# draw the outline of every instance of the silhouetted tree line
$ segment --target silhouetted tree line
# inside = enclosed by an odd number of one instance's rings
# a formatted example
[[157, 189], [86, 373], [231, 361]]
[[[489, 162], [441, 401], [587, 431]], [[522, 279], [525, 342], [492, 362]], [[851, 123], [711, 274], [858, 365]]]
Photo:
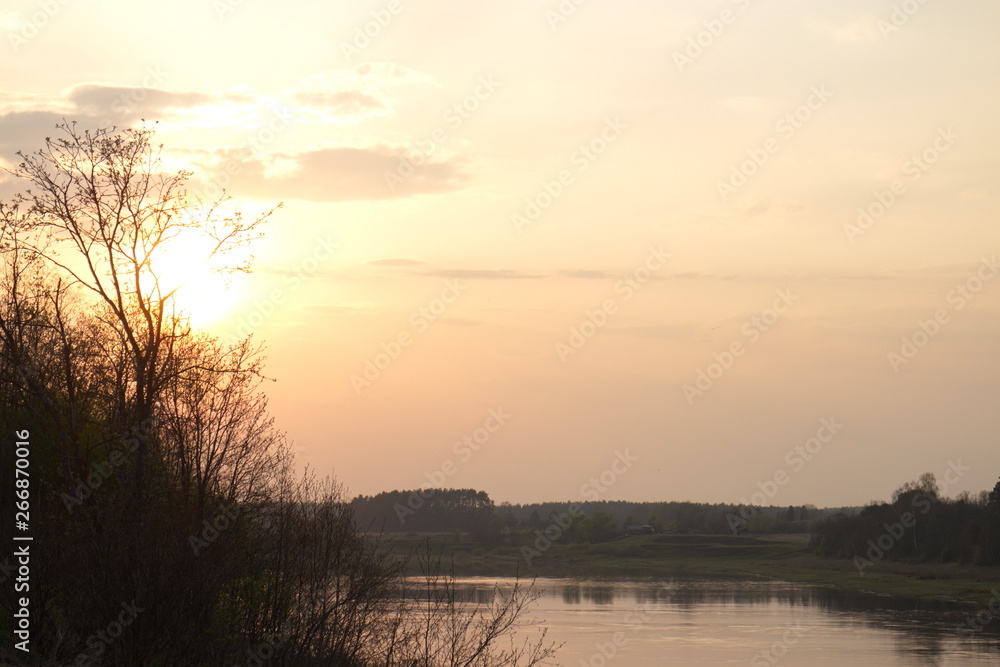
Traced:
[[[817, 519], [831, 510], [820, 510], [811, 505], [796, 507], [744, 507], [727, 504], [713, 504], [675, 501], [669, 502], [589, 501], [575, 504], [585, 517], [606, 514], [617, 526], [622, 534], [628, 526], [648, 525], [658, 532], [700, 533], [717, 534], [732, 533], [734, 518], [750, 524], [752, 532], [768, 533], [779, 532], [808, 532], [808, 521]], [[550, 503], [516, 504], [502, 503], [497, 510], [508, 528], [545, 528], [554, 513], [566, 512], [568, 503]]]
[[882, 559], [916, 562], [956, 562], [978, 565], [995, 565], [1000, 563], [1000, 482], [989, 492], [985, 491], [974, 497], [966, 492], [953, 499], [942, 497], [934, 475], [928, 472], [917, 480], [904, 485], [895, 492], [890, 502], [873, 502], [854, 514], [838, 513], [816, 526], [810, 543], [818, 554], [838, 558], [853, 558], [861, 570]]
[[399, 532], [445, 532], [460, 531], [478, 534], [496, 530], [494, 504], [486, 492], [472, 489], [421, 489], [409, 491], [390, 491], [371, 496], [359, 495], [351, 501], [357, 523], [378, 532], [394, 533]]
[[734, 532], [770, 533], [806, 533], [809, 525], [836, 510], [819, 510], [813, 506], [765, 507], [743, 507], [724, 504], [703, 504], [687, 502], [666, 502], [592, 501], [573, 503], [494, 504], [486, 492], [469, 489], [421, 489], [406, 491], [393, 490], [370, 496], [359, 495], [351, 501], [357, 523], [364, 529], [384, 533], [462, 532], [471, 534], [485, 544], [521, 546], [534, 539], [536, 532], [552, 528], [556, 543], [599, 543], [623, 536], [630, 526], [648, 525], [655, 532], [728, 534]]
[[[190, 233], [208, 239], [208, 257], [252, 241], [259, 219], [247, 221], [224, 200], [206, 203], [187, 196], [188, 173], [165, 173], [149, 129], [81, 131], [67, 123], [35, 153], [24, 154], [12, 173], [28, 184], [26, 193], [0, 205], [0, 504], [4, 509], [0, 540], [7, 546], [0, 558], [0, 663], [47, 665], [438, 665], [482, 667], [537, 664], [551, 652], [543, 642], [509, 642], [534, 594], [519, 587], [481, 608], [457, 601], [451, 579], [426, 562], [420, 582], [402, 577], [403, 566], [358, 530], [351, 507], [334, 481], [296, 474], [287, 441], [270, 418], [261, 385], [261, 351], [248, 338], [229, 345], [193, 330], [176, 301], [175, 286], [163, 284], [158, 265], [172, 242]], [[28, 477], [15, 478], [15, 442], [28, 442]], [[30, 575], [11, 556], [13, 543], [30, 549]], [[15, 500], [25, 504], [25, 526], [14, 526]], [[22, 597], [28, 600], [28, 617], [21, 621]], [[34, 540], [14, 543], [14, 533]]]

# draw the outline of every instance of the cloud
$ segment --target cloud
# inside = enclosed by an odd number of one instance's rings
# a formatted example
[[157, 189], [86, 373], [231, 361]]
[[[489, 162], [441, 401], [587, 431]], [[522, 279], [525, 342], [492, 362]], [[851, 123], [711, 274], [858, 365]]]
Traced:
[[208, 186], [214, 184], [224, 187], [233, 194], [263, 199], [296, 199], [322, 202], [387, 199], [425, 193], [440, 193], [456, 189], [467, 182], [466, 161], [460, 157], [425, 164], [415, 169], [413, 174], [390, 187], [386, 175], [396, 173], [401, 160], [405, 155], [404, 149], [385, 145], [361, 147], [346, 146], [318, 148], [297, 153], [287, 152], [273, 152], [258, 154], [248, 148], [232, 149], [228, 148], [205, 152], [195, 160], [200, 179]]
[[433, 78], [423, 73], [392, 63], [366, 63], [351, 70], [320, 72], [304, 77], [280, 96], [280, 101], [284, 105], [315, 114], [330, 122], [352, 121], [389, 114], [393, 111], [391, 89], [401, 86], [427, 84], [436, 84]]
[[302, 124], [328, 126], [394, 113], [393, 89], [403, 86], [439, 84], [426, 74], [391, 63], [367, 63], [350, 69], [319, 72], [303, 78], [284, 91], [270, 93], [246, 86], [208, 91], [172, 91], [157, 87], [164, 75], [151, 69], [140, 86], [93, 82], [75, 84], [58, 95], [45, 96], [6, 92], [0, 94], [0, 152], [0, 157], [12, 158], [17, 149], [34, 150], [63, 120], [77, 121], [82, 129], [133, 126], [142, 119], [162, 122], [161, 130], [172, 132], [193, 128], [219, 128], [221, 136], [233, 137], [234, 130], [244, 135], [238, 144], [198, 148], [173, 147], [164, 155], [179, 167], [196, 172], [195, 189], [201, 184], [214, 194], [224, 188], [231, 193], [259, 199], [296, 199], [322, 202], [400, 198], [417, 194], [450, 192], [469, 181], [467, 158], [443, 153], [400, 176], [412, 151], [409, 145], [398, 139], [303, 147], [278, 147], [272, 143], [277, 135]]
[[155, 87], [125, 86], [103, 83], [86, 82], [75, 85], [57, 96], [32, 96], [15, 93], [4, 94], [0, 99], [7, 113], [0, 114], [0, 146], [23, 148], [40, 145], [44, 137], [51, 135], [56, 124], [65, 120], [76, 121], [84, 130], [115, 126], [124, 127], [136, 125], [141, 119], [165, 121], [179, 127], [203, 125], [235, 125], [261, 123], [268, 107], [260, 97], [240, 101], [242, 94], [229, 92], [208, 93], [185, 91], [170, 91]]
[[561, 271], [560, 274], [566, 277], [591, 280], [603, 280], [612, 278], [608, 272], [595, 270], [573, 270], [569, 271]]
[[22, 148], [29, 149], [35, 146], [40, 146], [45, 137], [51, 135], [56, 124], [63, 121], [65, 114], [46, 110], [37, 111], [15, 111], [0, 115], [0, 147], [6, 149], [3, 153], [5, 157], [10, 157], [18, 150]]
[[[628, 271], [624, 270], [620, 272], [616, 272], [600, 270], [593, 270], [578, 269], [574, 270], [560, 270], [555, 273], [559, 276], [573, 279], [611, 281], [618, 280], [623, 278]], [[675, 273], [669, 275], [653, 274], [649, 276], [648, 280], [658, 281], [671, 278], [688, 277]]]
[[168, 115], [175, 110], [207, 105], [213, 101], [213, 96], [204, 93], [188, 92], [173, 92], [155, 88], [149, 88], [87, 83], [72, 87], [66, 94], [67, 99], [73, 104], [77, 112], [95, 117], [113, 116], [133, 122], [143, 117], [157, 117]]
[[[438, 268], [416, 269], [426, 263], [413, 260], [395, 259], [393, 260], [377, 260], [368, 263], [374, 266], [409, 268], [414, 270], [405, 271], [406, 275], [447, 279], [490, 280], [534, 280], [567, 278], [573, 280], [595, 280], [612, 282], [623, 278], [627, 271], [613, 271], [580, 269], [570, 270], [556, 270], [544, 272], [529, 272], [513, 269], [488, 269]], [[680, 280], [699, 279], [722, 280], [727, 278], [692, 272], [677, 272], [666, 276], [652, 275], [649, 280]]]
[[320, 122], [351, 122], [377, 116], [387, 115], [395, 111], [391, 90], [400, 86], [428, 84], [437, 85], [433, 78], [423, 73], [391, 63], [366, 63], [346, 71], [326, 71], [304, 77], [280, 96], [280, 101], [283, 105], [298, 109], [301, 113], [315, 115]]
[[420, 275], [447, 278], [478, 280], [513, 280], [538, 279], [546, 277], [544, 274], [532, 273], [526, 273], [515, 270], [497, 269], [499, 270], [481, 269], [438, 269], [431, 271], [423, 271]]
[[439, 85], [429, 75], [391, 63], [367, 63], [348, 70], [329, 70], [303, 77], [288, 89], [275, 93], [246, 86], [206, 91], [172, 91], [157, 86], [167, 75], [157, 70], [149, 70], [139, 86], [102, 82], [80, 82], [55, 95], [33, 95], [15, 92], [0, 92], [0, 106], [5, 112], [0, 115], [0, 146], [50, 133], [54, 125], [65, 117], [79, 121], [82, 126], [130, 125], [141, 119], [162, 121], [178, 128], [211, 126], [237, 129], [262, 125], [271, 120], [277, 108], [294, 122], [333, 124], [353, 122], [394, 112], [393, 91], [400, 86]]
[[[341, 146], [312, 148], [300, 152], [284, 151], [257, 152], [248, 147], [205, 149], [175, 149], [169, 154], [182, 166], [195, 172], [193, 189], [200, 185], [205, 192], [215, 192], [224, 188], [232, 194], [267, 200], [297, 199], [323, 202], [398, 198], [417, 194], [449, 192], [463, 186], [469, 179], [467, 160], [459, 155], [418, 166], [407, 179], [397, 179], [390, 188], [386, 174], [397, 174], [401, 160], [407, 155], [406, 147], [383, 144], [367, 146]], [[48, 111], [25, 111], [0, 115], [0, 156], [13, 161], [16, 150], [41, 145], [45, 137], [52, 135], [54, 126], [68, 117], [64, 114]], [[151, 104], [198, 103], [194, 98], [162, 98], [155, 99]], [[106, 91], [84, 91], [83, 97], [106, 99]], [[81, 121], [83, 128], [89, 124]]]
[[[736, 274], [710, 273], [695, 271], [681, 271], [650, 276], [650, 280], [666, 281], [745, 282], [777, 284], [804, 283], [910, 281], [923, 278], [932, 279], [943, 276], [959, 278], [970, 275], [981, 266], [981, 260], [976, 262], [867, 272], [848, 272], [824, 269], [808, 270], [770, 271]], [[514, 269], [478, 269], [430, 267], [425, 262], [405, 259], [388, 259], [369, 262], [370, 266], [397, 269], [399, 275], [418, 277], [451, 278], [474, 280], [547, 280], [552, 279], [591, 280], [613, 282], [620, 279], [627, 272], [583, 269], [528, 272]]]
[[389, 109], [386, 102], [371, 94], [359, 90], [306, 91], [296, 91], [290, 96], [289, 101], [293, 106], [319, 109], [336, 117], [353, 119], [381, 114]]

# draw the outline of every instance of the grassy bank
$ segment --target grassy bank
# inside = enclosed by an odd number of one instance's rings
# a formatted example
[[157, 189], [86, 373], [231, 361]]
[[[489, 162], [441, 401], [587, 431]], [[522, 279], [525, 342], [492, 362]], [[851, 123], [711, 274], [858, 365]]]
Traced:
[[807, 548], [807, 535], [744, 536], [722, 535], [653, 535], [631, 536], [600, 544], [554, 545], [543, 553], [532, 556], [530, 565], [518, 547], [485, 548], [464, 534], [396, 536], [391, 538], [388, 547], [398, 554], [429, 551], [451, 564], [458, 575], [545, 577], [627, 577], [631, 578], [710, 577], [769, 578], [879, 594], [985, 603], [993, 596], [993, 589], [1000, 590], [1000, 569], [936, 563], [916, 564], [882, 561], [866, 568], [863, 577], [851, 560], [838, 560], [816, 557]]

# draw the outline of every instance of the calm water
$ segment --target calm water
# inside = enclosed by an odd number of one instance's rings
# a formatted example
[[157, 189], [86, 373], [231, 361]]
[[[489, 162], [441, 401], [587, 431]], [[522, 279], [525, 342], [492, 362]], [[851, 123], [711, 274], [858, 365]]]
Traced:
[[[558, 663], [567, 667], [698, 665], [802, 666], [905, 665], [955, 666], [1000, 665], [1000, 616], [981, 631], [962, 632], [957, 627], [978, 608], [956, 608], [950, 605], [845, 593], [786, 583], [720, 580], [604, 581], [572, 579], [537, 579], [536, 586], [542, 593], [532, 615], [549, 629], [549, 639], [566, 643], [557, 656]], [[511, 580], [488, 578], [464, 578], [458, 583], [469, 598], [487, 602], [495, 583], [510, 584]]]

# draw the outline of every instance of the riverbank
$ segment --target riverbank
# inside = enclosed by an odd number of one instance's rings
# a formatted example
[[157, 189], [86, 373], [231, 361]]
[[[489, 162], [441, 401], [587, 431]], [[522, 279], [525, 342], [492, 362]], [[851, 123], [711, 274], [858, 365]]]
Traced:
[[521, 548], [507, 547], [486, 548], [464, 534], [395, 536], [388, 538], [389, 549], [400, 555], [414, 552], [431, 553], [460, 576], [583, 577], [607, 578], [722, 577], [773, 579], [895, 596], [986, 604], [1000, 588], [1000, 569], [976, 567], [951, 563], [907, 563], [880, 561], [866, 567], [862, 576], [853, 561], [817, 557], [807, 549], [807, 535], [738, 536], [730, 535], [650, 535], [630, 536], [600, 544], [553, 545], [545, 551], [522, 552]]

